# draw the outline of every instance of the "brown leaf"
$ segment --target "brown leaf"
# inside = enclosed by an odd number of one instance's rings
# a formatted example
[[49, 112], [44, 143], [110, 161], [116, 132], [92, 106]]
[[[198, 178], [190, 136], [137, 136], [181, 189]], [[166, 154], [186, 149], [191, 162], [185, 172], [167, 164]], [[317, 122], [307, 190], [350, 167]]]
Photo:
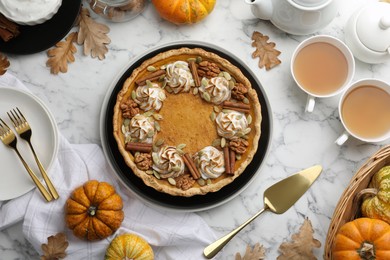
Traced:
[[55, 260], [62, 259], [66, 257], [66, 248], [67, 248], [69, 244], [66, 239], [66, 235], [63, 233], [58, 233], [54, 236], [52, 236], [48, 237], [48, 243], [46, 244], [42, 244], [41, 247], [43, 251], [44, 255], [42, 257], [41, 255], [41, 260]]
[[59, 72], [66, 73], [68, 69], [68, 63], [74, 62], [75, 58], [73, 54], [77, 52], [77, 50], [74, 44], [77, 38], [77, 32], [72, 32], [66, 37], [65, 41], [58, 42], [55, 47], [47, 51], [49, 58], [45, 65], [51, 68], [51, 74], [58, 74]]
[[236, 253], [235, 260], [258, 260], [265, 259], [265, 250], [263, 246], [258, 243], [256, 243], [253, 249], [253, 251], [249, 245], [248, 245], [246, 249], [245, 255], [242, 257], [240, 253]]
[[260, 33], [261, 32], [254, 31], [252, 35], [252, 46], [256, 48], [256, 49], [252, 54], [252, 58], [254, 58], [259, 57], [260, 59], [258, 65], [261, 69], [265, 66], [266, 70], [269, 70], [282, 62], [278, 59], [278, 57], [281, 52], [275, 49], [275, 43], [271, 42], [268, 42], [269, 38], [269, 37]]
[[0, 75], [4, 75], [5, 74], [7, 70], [10, 65], [10, 63], [7, 57], [4, 55], [0, 53]]
[[106, 45], [111, 42], [110, 38], [106, 35], [109, 31], [109, 27], [103, 24], [98, 23], [91, 18], [88, 9], [82, 8], [80, 15], [79, 28], [79, 32], [77, 40], [77, 43], [81, 45], [82, 43], [84, 46], [84, 55], [89, 56], [90, 54], [92, 58], [98, 57], [100, 61], [105, 58], [105, 54], [109, 51]]
[[311, 222], [306, 217], [301, 227], [299, 233], [293, 234], [292, 237], [292, 241], [288, 242], [285, 242], [280, 245], [279, 249], [282, 254], [276, 258], [279, 260], [299, 260], [304, 259], [309, 260], [314, 259], [312, 260], [318, 259], [314, 255], [312, 251], [313, 247], [319, 248], [322, 244], [318, 240], [313, 238], [314, 231]]

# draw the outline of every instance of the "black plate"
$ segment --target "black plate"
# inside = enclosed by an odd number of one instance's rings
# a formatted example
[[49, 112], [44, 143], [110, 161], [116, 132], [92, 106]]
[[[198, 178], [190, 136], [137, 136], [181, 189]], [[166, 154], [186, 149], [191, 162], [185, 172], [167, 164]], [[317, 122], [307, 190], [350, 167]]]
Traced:
[[[130, 66], [120, 78], [106, 98], [107, 105], [106, 110], [102, 112], [101, 120], [102, 142], [107, 157], [118, 176], [128, 188], [145, 201], [158, 206], [171, 209], [185, 211], [197, 211], [212, 208], [225, 202], [237, 195], [252, 180], [263, 161], [267, 153], [270, 146], [271, 132], [271, 113], [269, 107], [268, 100], [260, 84], [245, 65], [224, 51], [217, 48], [201, 44], [182, 44], [180, 43], [166, 46], [150, 51], [145, 55], [135, 61]], [[139, 66], [144, 61], [154, 56], [159, 53], [181, 47], [187, 47], [192, 48], [199, 47], [211, 52], [215, 53], [228, 60], [233, 64], [240, 68], [243, 73], [251, 82], [252, 86], [256, 89], [262, 109], [261, 137], [259, 141], [259, 146], [254, 158], [242, 174], [231, 183], [220, 190], [216, 192], [212, 192], [205, 195], [197, 195], [190, 197], [179, 197], [159, 192], [145, 185], [142, 180], [136, 176], [126, 164], [117, 147], [117, 143], [113, 135], [113, 127], [112, 123], [117, 94], [121, 89], [125, 81], [131, 74], [133, 70]]]
[[81, 5], [81, 0], [63, 0], [58, 12], [49, 20], [41, 24], [32, 26], [22, 25], [19, 28], [21, 34], [7, 42], [5, 42], [0, 39], [0, 51], [5, 53], [16, 54], [30, 54], [44, 51], [63, 39], [73, 26], [74, 23], [79, 13]]

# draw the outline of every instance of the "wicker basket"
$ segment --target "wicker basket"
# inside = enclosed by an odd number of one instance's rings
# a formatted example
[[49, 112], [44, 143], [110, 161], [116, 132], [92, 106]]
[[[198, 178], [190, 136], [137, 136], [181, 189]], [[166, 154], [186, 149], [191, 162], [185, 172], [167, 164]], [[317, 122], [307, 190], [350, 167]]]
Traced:
[[325, 245], [324, 259], [329, 260], [333, 259], [332, 254], [332, 249], [335, 237], [340, 227], [347, 222], [352, 220], [357, 217], [360, 211], [360, 202], [356, 202], [356, 197], [355, 195], [368, 186], [372, 176], [383, 167], [390, 164], [390, 145], [382, 148], [369, 159], [366, 162], [356, 173], [350, 182], [347, 188], [342, 195], [337, 205], [330, 224]]

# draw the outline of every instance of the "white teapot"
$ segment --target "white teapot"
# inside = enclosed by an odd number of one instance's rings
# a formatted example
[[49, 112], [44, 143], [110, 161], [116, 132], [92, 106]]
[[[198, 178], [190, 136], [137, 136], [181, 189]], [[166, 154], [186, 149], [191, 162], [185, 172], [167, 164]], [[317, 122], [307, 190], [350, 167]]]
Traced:
[[349, 48], [356, 58], [364, 62], [369, 63], [376, 64], [385, 62], [386, 60], [390, 60], [390, 4], [383, 2], [375, 2], [361, 6], [349, 19], [345, 27], [345, 41]]
[[251, 9], [254, 16], [264, 20], [270, 20], [275, 26], [284, 31], [291, 34], [304, 35], [313, 33], [321, 29], [330, 23], [337, 14], [338, 1], [342, 0], [244, 0], [247, 4], [251, 5]]

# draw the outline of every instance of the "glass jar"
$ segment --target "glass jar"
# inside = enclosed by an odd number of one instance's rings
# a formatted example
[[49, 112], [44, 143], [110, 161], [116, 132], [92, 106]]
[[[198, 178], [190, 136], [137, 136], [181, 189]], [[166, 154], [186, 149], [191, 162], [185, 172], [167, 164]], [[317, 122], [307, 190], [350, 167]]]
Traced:
[[135, 17], [143, 11], [147, 3], [147, 0], [87, 0], [91, 9], [97, 14], [108, 20], [115, 22], [120, 22], [127, 21]]

